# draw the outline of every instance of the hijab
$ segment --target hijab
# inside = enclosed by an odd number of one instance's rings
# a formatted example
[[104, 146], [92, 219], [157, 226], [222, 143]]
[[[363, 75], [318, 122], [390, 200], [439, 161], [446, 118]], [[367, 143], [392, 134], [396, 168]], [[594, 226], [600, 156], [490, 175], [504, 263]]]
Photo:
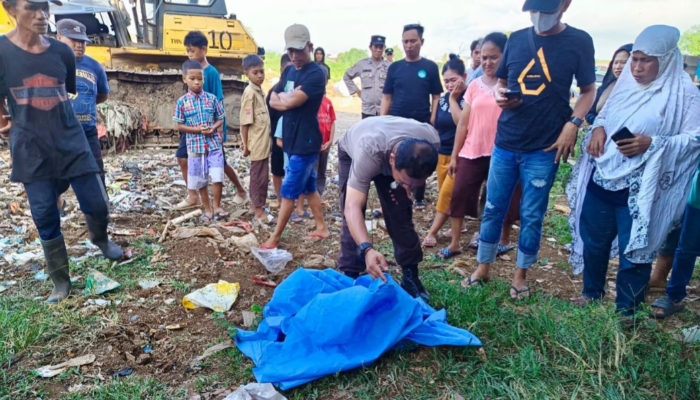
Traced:
[[604, 104], [608, 97], [603, 98], [604, 93], [608, 90], [611, 85], [617, 81], [617, 79], [614, 74], [613, 67], [614, 61], [618, 54], [624, 51], [631, 55], [633, 44], [626, 44], [615, 51], [612, 59], [609, 64], [601, 86], [598, 88], [595, 101], [586, 118], [588, 123], [592, 125], [599, 112], [599, 104], [602, 98]]
[[[651, 263], [656, 256], [656, 252], [672, 228], [680, 224], [691, 181], [700, 156], [700, 93], [683, 70], [682, 58], [678, 45], [681, 31], [671, 26], [655, 25], [647, 28], [639, 35], [633, 46], [632, 53], [639, 51], [659, 59], [659, 71], [655, 80], [645, 86], [636, 82], [631, 71], [632, 57], [627, 63], [603, 109], [583, 141], [581, 157], [577, 161], [572, 179], [567, 188], [567, 194], [572, 211], [570, 218], [574, 243], [570, 260], [576, 273], [582, 271], [582, 244], [578, 230], [578, 223], [588, 183], [594, 170], [593, 178], [596, 184], [610, 191], [629, 189], [628, 204], [633, 221], [630, 240], [626, 249], [620, 249], [632, 263]], [[620, 153], [610, 137], [625, 127], [632, 132], [652, 137], [652, 143], [645, 153], [628, 158]], [[604, 128], [607, 138], [603, 155], [596, 160], [585, 151], [593, 131], [600, 127]]]
[[[330, 67], [325, 63], [325, 59], [326, 55], [325, 50], [321, 47], [317, 47], [314, 51], [313, 56], [313, 60], [319, 65], [323, 66], [327, 75], [327, 79], [330, 79]], [[321, 61], [322, 62], [317, 62], [315, 56], [316, 58], [316, 53], [320, 51], [321, 52], [323, 57]]]

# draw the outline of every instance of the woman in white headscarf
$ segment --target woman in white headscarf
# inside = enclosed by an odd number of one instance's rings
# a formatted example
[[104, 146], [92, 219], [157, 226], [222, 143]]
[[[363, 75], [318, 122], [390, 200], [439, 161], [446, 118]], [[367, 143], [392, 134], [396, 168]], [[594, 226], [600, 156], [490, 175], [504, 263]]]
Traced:
[[[573, 300], [582, 305], [604, 297], [608, 259], [620, 252], [616, 302], [617, 308], [623, 315], [632, 315], [644, 301], [652, 263], [660, 246], [671, 229], [680, 223], [691, 181], [700, 153], [700, 94], [683, 69], [682, 57], [677, 45], [681, 33], [674, 27], [656, 25], [645, 29], [635, 41], [630, 59], [612, 93], [582, 143], [582, 155], [577, 162], [572, 179], [566, 190], [572, 211], [569, 218], [572, 230], [573, 246], [570, 261], [576, 273], [584, 272], [582, 297]], [[614, 141], [613, 136], [626, 128], [633, 134], [632, 138]]]

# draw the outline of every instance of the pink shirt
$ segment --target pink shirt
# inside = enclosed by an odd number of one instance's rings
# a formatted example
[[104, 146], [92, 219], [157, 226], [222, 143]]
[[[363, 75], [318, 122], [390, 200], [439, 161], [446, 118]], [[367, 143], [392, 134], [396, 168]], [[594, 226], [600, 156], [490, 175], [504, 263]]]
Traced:
[[481, 76], [472, 82], [469, 86], [464, 96], [465, 101], [471, 108], [468, 126], [468, 131], [466, 139], [459, 153], [459, 157], [473, 159], [491, 155], [494, 147], [498, 121], [502, 110], [497, 104], [495, 100], [493, 87], [490, 87], [483, 83]]

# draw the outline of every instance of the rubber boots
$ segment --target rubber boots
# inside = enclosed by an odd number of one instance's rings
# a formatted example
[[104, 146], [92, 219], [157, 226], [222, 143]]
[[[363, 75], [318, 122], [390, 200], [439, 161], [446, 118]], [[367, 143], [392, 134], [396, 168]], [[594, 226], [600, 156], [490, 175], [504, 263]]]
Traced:
[[402, 274], [401, 287], [410, 295], [415, 298], [419, 296], [425, 301], [429, 301], [430, 297], [422, 283], [419, 278], [418, 267], [417, 265], [412, 265], [410, 266], [402, 267]]
[[41, 241], [45, 257], [48, 273], [54, 285], [54, 289], [46, 301], [46, 303], [57, 303], [61, 301], [69, 295], [71, 286], [69, 267], [68, 255], [63, 235], [48, 241]]
[[85, 218], [90, 238], [90, 241], [102, 251], [104, 257], [114, 261], [120, 261], [123, 257], [123, 250], [115, 243], [109, 240], [107, 233], [108, 220], [95, 218], [89, 215], [85, 214]]

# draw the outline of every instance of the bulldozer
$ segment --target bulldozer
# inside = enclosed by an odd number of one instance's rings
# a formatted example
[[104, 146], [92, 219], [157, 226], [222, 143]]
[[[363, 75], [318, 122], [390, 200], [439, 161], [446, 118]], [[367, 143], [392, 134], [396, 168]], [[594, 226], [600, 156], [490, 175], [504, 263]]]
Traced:
[[[239, 129], [240, 99], [246, 82], [242, 81], [242, 58], [253, 53], [264, 57], [264, 49], [259, 47], [245, 26], [237, 19], [235, 14], [228, 14], [225, 0], [63, 0], [63, 6], [50, 5], [51, 21], [49, 35], [55, 35], [55, 23], [64, 17], [76, 20], [86, 25], [87, 34], [92, 42], [86, 49], [86, 54], [100, 62], [106, 70], [110, 88], [110, 99], [137, 109], [143, 117], [143, 130], [161, 137], [171, 135], [177, 131], [177, 126], [172, 120], [173, 110], [177, 100], [187, 90], [182, 81], [181, 66], [187, 59], [184, 44], [184, 37], [189, 31], [198, 30], [205, 34], [209, 41], [207, 59], [221, 74], [229, 137]], [[0, 34], [5, 34], [14, 28], [15, 21], [0, 6]]]

